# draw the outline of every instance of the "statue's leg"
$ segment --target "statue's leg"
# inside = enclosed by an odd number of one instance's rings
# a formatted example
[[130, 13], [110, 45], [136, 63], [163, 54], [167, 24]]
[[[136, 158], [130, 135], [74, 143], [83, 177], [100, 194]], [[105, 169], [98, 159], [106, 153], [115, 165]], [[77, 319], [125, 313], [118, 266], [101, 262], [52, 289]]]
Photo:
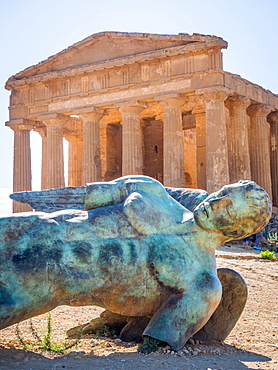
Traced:
[[[228, 336], [238, 320], [244, 308], [247, 298], [247, 286], [240, 274], [231, 269], [223, 268], [219, 268], [217, 274], [222, 286], [222, 296], [221, 301], [213, 314], [206, 324], [192, 337], [195, 339], [205, 341], [213, 340], [222, 341]], [[84, 333], [100, 329], [105, 325], [110, 329], [120, 333], [120, 338], [124, 341], [135, 341], [140, 342], [142, 339], [142, 335], [151, 318], [145, 317], [129, 317], [116, 314], [107, 310], [101, 314], [99, 318], [94, 319], [83, 325], [84, 329]], [[67, 335], [76, 335], [79, 327], [68, 330]]]
[[[194, 336], [194, 339], [206, 341], [211, 340], [223, 341], [229, 334], [238, 320], [244, 308], [247, 298], [247, 287], [245, 282], [239, 273], [231, 269], [225, 268], [221, 268], [217, 270], [218, 277], [222, 286], [222, 298], [216, 310], [204, 327], [197, 332]], [[135, 318], [130, 318], [127, 325], [122, 330], [120, 336], [122, 340], [131, 341], [131, 340], [138, 341], [142, 340], [142, 334], [150, 319], [145, 317], [137, 317]]]
[[100, 316], [94, 319], [87, 323], [74, 327], [70, 329], [66, 333], [68, 337], [77, 335], [82, 327], [83, 334], [95, 332], [102, 330], [105, 326], [109, 328], [109, 330], [119, 334], [119, 338], [123, 340], [128, 342], [133, 341], [138, 342], [143, 341], [142, 334], [151, 319], [147, 317], [130, 317], [114, 313], [108, 310], [104, 310]]
[[203, 341], [208, 341], [212, 340], [221, 341], [225, 340], [237, 322], [244, 308], [247, 298], [248, 291], [247, 290], [247, 286], [244, 280], [239, 273], [231, 269], [225, 268], [221, 268], [217, 270], [218, 277], [222, 285], [222, 298], [216, 310], [208, 321], [192, 338]]
[[130, 341], [141, 342], [143, 339], [142, 335], [150, 320], [150, 318], [148, 317], [129, 317], [128, 322], [121, 331], [119, 338], [123, 340], [124, 341]]
[[184, 292], [172, 294], [161, 306], [152, 317], [148, 325], [144, 331], [142, 336], [147, 336], [169, 344], [175, 351], [180, 350], [193, 335], [204, 326], [216, 309], [221, 299], [222, 288], [219, 280], [215, 273], [211, 273], [207, 271], [201, 271], [196, 276], [192, 276], [192, 280], [188, 283]]
[[82, 328], [84, 334], [95, 332], [102, 330], [105, 326], [109, 328], [109, 330], [114, 331], [114, 332], [119, 334], [121, 331], [126, 325], [128, 320], [128, 316], [125, 316], [114, 313], [108, 310], [106, 310], [101, 313], [99, 317], [93, 319], [88, 323], [72, 328], [67, 331], [67, 336], [73, 336], [77, 334], [80, 330]]

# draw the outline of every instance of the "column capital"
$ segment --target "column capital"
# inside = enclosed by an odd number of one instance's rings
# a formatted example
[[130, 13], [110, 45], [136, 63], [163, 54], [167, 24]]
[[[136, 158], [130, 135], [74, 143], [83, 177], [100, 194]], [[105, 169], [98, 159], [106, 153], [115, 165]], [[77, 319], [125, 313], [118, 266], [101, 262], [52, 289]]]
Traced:
[[269, 106], [265, 104], [251, 104], [247, 110], [248, 115], [254, 116], [261, 115], [266, 116], [270, 113], [271, 109], [270, 106]]
[[243, 108], [247, 109], [250, 104], [251, 104], [251, 100], [248, 98], [243, 96], [237, 95], [231, 95], [233, 96], [229, 96], [225, 103], [226, 103], [228, 107]]
[[268, 117], [268, 121], [269, 120], [271, 124], [278, 124], [278, 111], [273, 111], [275, 112], [271, 112]]
[[69, 142], [81, 142], [82, 140], [82, 132], [80, 131], [75, 131], [77, 132], [71, 131], [66, 131], [64, 134], [64, 138]]
[[46, 126], [44, 125], [39, 125], [34, 127], [34, 131], [38, 132], [42, 137], [45, 137], [46, 135]]
[[232, 94], [232, 90], [225, 87], [219, 86], [213, 86], [215, 87], [210, 87], [196, 90], [196, 95], [202, 95], [206, 102], [214, 100], [224, 101], [226, 100], [228, 96]]
[[43, 122], [46, 126], [61, 126], [65, 124], [71, 117], [69, 116], [57, 113], [52, 113], [48, 114], [40, 115], [38, 118], [38, 120]]
[[184, 105], [185, 101], [179, 94], [165, 94], [163, 95], [159, 95], [154, 97], [155, 100], [159, 102], [159, 104], [163, 106], [164, 108], [171, 107], [181, 108]]
[[73, 113], [74, 115], [78, 115], [80, 117], [84, 119], [85, 118], [90, 119], [88, 118], [96, 117], [94, 118], [99, 119], [103, 116], [104, 112], [104, 109], [102, 108], [91, 107], [87, 107], [85, 108], [79, 108], [74, 110]]
[[27, 130], [25, 131], [30, 131], [34, 128], [34, 124], [32, 121], [25, 119], [18, 119], [14, 120], [6, 121], [5, 126], [9, 127], [14, 131], [22, 131]]
[[127, 101], [129, 102], [118, 103], [120, 104], [115, 104], [115, 107], [119, 110], [121, 114], [125, 113], [128, 114], [132, 114], [139, 115], [147, 106], [147, 105], [140, 103], [136, 101]]
[[205, 112], [205, 103], [203, 98], [199, 95], [199, 96], [194, 95], [186, 98], [185, 102], [182, 108], [183, 112], [192, 112], [192, 114], [195, 114], [195, 112], [201, 112], [199, 113]]

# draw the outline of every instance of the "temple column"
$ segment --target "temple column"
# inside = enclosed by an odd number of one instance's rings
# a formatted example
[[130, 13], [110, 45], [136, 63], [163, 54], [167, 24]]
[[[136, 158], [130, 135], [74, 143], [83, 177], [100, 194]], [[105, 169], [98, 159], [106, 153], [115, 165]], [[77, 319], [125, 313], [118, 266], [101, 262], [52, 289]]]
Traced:
[[270, 123], [270, 157], [271, 175], [272, 187], [273, 205], [277, 207], [278, 207], [278, 113], [277, 111], [272, 113], [268, 115], [268, 120]]
[[34, 129], [34, 130], [40, 134], [42, 141], [42, 150], [41, 169], [41, 188], [42, 190], [47, 189], [46, 184], [46, 173], [47, 153], [47, 143], [46, 130], [46, 126], [39, 126]]
[[[27, 120], [16, 120], [16, 122], [9, 121], [5, 124], [8, 126], [14, 131], [14, 152], [13, 175], [13, 192], [26, 191], [32, 190], [31, 179], [31, 159], [30, 136], [30, 132], [33, 128], [33, 125], [28, 124]], [[13, 201], [13, 213], [32, 211], [32, 208], [25, 204]]]
[[74, 111], [74, 114], [77, 114], [82, 120], [83, 143], [82, 154], [82, 184], [84, 185], [88, 183], [102, 181], [102, 170], [101, 166], [100, 145], [100, 120], [103, 115], [103, 110], [94, 108], [84, 108]]
[[66, 140], [69, 142], [68, 163], [68, 185], [69, 187], [74, 186], [82, 186], [82, 137], [76, 134], [77, 133], [72, 133], [72, 135], [70, 134], [65, 135]]
[[140, 105], [136, 102], [128, 102], [120, 105], [118, 109], [122, 115], [122, 175], [139, 175], [143, 173], [143, 154], [142, 145], [143, 147], [142, 137], [140, 117], [140, 113], [145, 107]]
[[197, 184], [198, 188], [202, 189], [206, 189], [207, 185], [206, 184], [206, 114], [204, 109], [194, 109], [191, 113], [195, 116], [196, 126], [196, 154], [197, 180]]
[[207, 191], [210, 193], [219, 190], [224, 185], [229, 183], [228, 151], [227, 146], [226, 124], [225, 109], [224, 103], [230, 92], [228, 89], [223, 88], [219, 89], [217, 88], [207, 88], [198, 90], [196, 93], [202, 95], [206, 103], [206, 163], [207, 185]]
[[65, 123], [66, 118], [61, 115], [55, 114], [48, 114], [48, 115], [39, 116], [39, 120], [43, 122], [46, 126], [46, 170], [45, 183], [46, 189], [56, 188], [60, 188], [65, 186], [64, 175], [64, 168], [63, 145], [63, 126]]
[[250, 99], [238, 96], [232, 96], [227, 99], [226, 104], [229, 110], [230, 120], [229, 124], [227, 126], [228, 150], [229, 171], [230, 181], [232, 183], [238, 182], [240, 180], [251, 180], [250, 157], [249, 152], [248, 133], [247, 114], [246, 110], [250, 103]]
[[270, 111], [269, 107], [265, 105], [261, 104], [251, 105], [246, 111], [250, 117], [249, 143], [250, 153], [251, 175], [253, 180], [266, 190], [270, 197], [272, 197], [271, 173], [270, 168], [270, 126], [267, 121], [266, 117]]
[[107, 123], [102, 123], [100, 127], [101, 147], [101, 157], [103, 158], [102, 167], [102, 173], [103, 181], [110, 181], [114, 179], [122, 176], [122, 126], [118, 122], [109, 124]]
[[164, 186], [175, 187], [185, 187], [184, 154], [183, 140], [182, 115], [181, 108], [185, 101], [175, 94], [171, 95], [163, 96], [155, 98], [159, 101], [159, 104], [163, 106], [164, 110], [163, 142], [163, 182]]

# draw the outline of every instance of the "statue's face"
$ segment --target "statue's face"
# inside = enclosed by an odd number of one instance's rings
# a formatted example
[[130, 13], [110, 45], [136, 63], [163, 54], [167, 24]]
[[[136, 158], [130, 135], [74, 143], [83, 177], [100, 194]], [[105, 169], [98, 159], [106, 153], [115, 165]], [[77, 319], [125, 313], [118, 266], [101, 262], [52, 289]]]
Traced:
[[248, 211], [247, 207], [245, 186], [239, 183], [225, 186], [217, 192], [213, 193], [209, 196], [201, 203], [198, 205], [194, 211], [194, 217], [196, 222], [201, 228], [212, 231], [219, 230], [236, 230], [238, 223], [244, 218], [248, 217]]

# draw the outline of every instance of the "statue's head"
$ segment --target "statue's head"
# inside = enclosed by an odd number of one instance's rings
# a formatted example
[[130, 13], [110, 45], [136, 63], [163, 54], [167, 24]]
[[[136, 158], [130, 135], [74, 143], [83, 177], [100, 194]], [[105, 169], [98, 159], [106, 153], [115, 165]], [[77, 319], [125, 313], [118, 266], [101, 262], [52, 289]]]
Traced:
[[265, 190], [252, 181], [240, 181], [237, 183], [225, 186], [217, 192], [211, 194], [201, 203], [194, 209], [194, 219], [199, 226], [204, 229], [212, 232], [219, 231], [228, 239], [240, 239], [256, 233], [265, 227], [271, 216], [271, 204], [270, 199]]

